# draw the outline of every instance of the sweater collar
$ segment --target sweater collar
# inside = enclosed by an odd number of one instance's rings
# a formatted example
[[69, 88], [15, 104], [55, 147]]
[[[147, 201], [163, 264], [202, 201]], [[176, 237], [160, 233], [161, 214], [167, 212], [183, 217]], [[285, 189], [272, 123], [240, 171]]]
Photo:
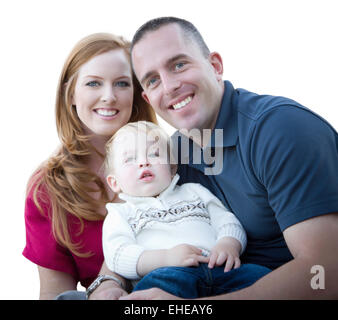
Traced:
[[119, 196], [119, 198], [127, 202], [137, 204], [137, 203], [141, 203], [149, 201], [152, 199], [158, 198], [159, 199], [164, 198], [173, 191], [177, 184], [180, 177], [177, 173], [173, 178], [169, 186], [158, 195], [159, 196], [153, 197], [133, 196], [124, 193], [120, 193]]

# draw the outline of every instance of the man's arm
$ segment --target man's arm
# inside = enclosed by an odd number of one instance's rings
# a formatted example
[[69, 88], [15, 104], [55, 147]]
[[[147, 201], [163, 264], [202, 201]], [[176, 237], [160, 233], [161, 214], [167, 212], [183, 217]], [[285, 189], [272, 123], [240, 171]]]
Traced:
[[[338, 213], [333, 213], [312, 218], [296, 224], [286, 229], [283, 234], [289, 249], [293, 255], [294, 259], [268, 274], [249, 287], [239, 291], [223, 295], [217, 297], [217, 299], [338, 299]], [[324, 268], [325, 289], [313, 289], [311, 285], [311, 279], [316, 275], [311, 272], [312, 266], [319, 265]]]
[[[284, 232], [284, 237], [294, 259], [276, 269], [259, 280], [251, 286], [235, 292], [214, 297], [204, 298], [205, 299], [315, 299], [338, 299], [338, 213], [334, 213], [312, 218], [296, 224], [288, 228]], [[177, 298], [159, 289], [155, 288], [150, 290], [138, 291], [122, 299], [173, 299]], [[314, 265], [321, 265], [324, 269], [325, 289], [313, 289], [311, 285], [311, 279], [317, 275], [310, 272]]]

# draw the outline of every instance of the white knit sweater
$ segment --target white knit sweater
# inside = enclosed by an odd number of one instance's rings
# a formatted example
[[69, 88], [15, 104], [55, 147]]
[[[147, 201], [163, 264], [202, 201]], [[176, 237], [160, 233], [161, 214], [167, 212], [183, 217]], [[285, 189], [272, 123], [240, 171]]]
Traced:
[[129, 279], [139, 279], [136, 268], [139, 257], [144, 250], [167, 249], [184, 243], [196, 246], [208, 254], [219, 238], [226, 236], [235, 237], [242, 245], [241, 254], [244, 250], [246, 245], [246, 234], [240, 223], [234, 215], [224, 207], [220, 200], [204, 187], [195, 183], [188, 183], [178, 186], [179, 175], [176, 175], [168, 188], [156, 197], [134, 197], [122, 193], [118, 196], [127, 202], [123, 203], [110, 203], [106, 205], [108, 212], [103, 225], [103, 250], [106, 263], [109, 269]]

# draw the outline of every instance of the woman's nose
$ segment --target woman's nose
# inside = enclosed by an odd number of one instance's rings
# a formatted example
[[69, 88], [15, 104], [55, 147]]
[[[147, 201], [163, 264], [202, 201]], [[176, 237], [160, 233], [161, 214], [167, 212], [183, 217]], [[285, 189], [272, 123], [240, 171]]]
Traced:
[[102, 102], [107, 103], [112, 103], [116, 102], [116, 97], [113, 89], [111, 88], [105, 88], [105, 90], [103, 92], [101, 99]]

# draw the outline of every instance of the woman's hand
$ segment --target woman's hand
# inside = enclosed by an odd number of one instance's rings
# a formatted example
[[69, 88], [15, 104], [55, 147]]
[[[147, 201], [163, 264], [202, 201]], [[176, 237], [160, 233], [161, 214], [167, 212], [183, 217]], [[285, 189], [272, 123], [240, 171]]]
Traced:
[[115, 281], [111, 280], [107, 280], [103, 282], [92, 292], [89, 297], [89, 300], [118, 300], [120, 297], [125, 296], [128, 294], [125, 290], [120, 287]]

